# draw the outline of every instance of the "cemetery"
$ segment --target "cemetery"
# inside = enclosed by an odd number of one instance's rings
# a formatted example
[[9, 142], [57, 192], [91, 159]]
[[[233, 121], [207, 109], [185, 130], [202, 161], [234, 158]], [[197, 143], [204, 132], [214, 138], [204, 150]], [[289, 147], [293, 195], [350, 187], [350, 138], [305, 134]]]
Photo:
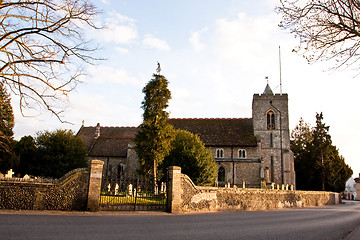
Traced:
[[[123, 184], [116, 184], [113, 192], [109, 183], [106, 190], [101, 191], [100, 200], [100, 210], [135, 210], [139, 207], [142, 209], [146, 208], [148, 210], [166, 210], [166, 184], [162, 183], [160, 186], [160, 191], [156, 194], [148, 188], [151, 186], [145, 186], [147, 188], [143, 188], [145, 183], [149, 183], [146, 179], [137, 177], [135, 185], [127, 182], [133, 178], [124, 178], [128, 181], [123, 181]], [[119, 185], [123, 185], [122, 189]]]

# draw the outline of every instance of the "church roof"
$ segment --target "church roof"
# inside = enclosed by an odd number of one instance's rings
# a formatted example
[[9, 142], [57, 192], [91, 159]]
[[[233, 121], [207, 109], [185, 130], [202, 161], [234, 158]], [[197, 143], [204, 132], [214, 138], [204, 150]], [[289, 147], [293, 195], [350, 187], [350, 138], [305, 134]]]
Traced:
[[253, 147], [257, 146], [257, 142], [253, 130], [253, 124], [252, 119], [244, 118], [235, 118], [230, 119], [218, 118], [211, 118], [209, 119], [204, 118], [200, 119], [169, 119], [169, 123], [178, 129], [186, 130], [198, 135], [203, 142], [204, 142], [206, 146], [234, 146]]
[[126, 158], [127, 156], [128, 145], [133, 142], [133, 138], [111, 137], [99, 137], [94, 143], [91, 147], [90, 151], [89, 151], [88, 155], [94, 157], [122, 157]]
[[269, 85], [270, 84], [267, 84], [265, 89], [263, 93], [263, 94], [274, 95], [272, 90]]
[[[100, 137], [97, 139], [104, 138], [134, 138], [138, 130], [136, 127], [100, 127]], [[96, 141], [94, 143], [94, 137], [96, 129], [96, 127], [88, 127], [82, 126], [77, 135], [78, 136], [83, 139], [84, 143], [89, 151], [91, 147]], [[114, 144], [113, 141], [112, 144]]]
[[[229, 119], [219, 118], [206, 119], [206, 118], [188, 118], [184, 119], [169, 119], [169, 123], [177, 129], [183, 129], [198, 135], [206, 146], [230, 146], [257, 147], [257, 142], [253, 130], [253, 124], [252, 119], [242, 118]], [[139, 128], [133, 127], [100, 127], [100, 134], [96, 139], [95, 137], [96, 127], [88, 127], [82, 126], [77, 135], [82, 138], [88, 150], [88, 155], [94, 157], [126, 157], [127, 155], [128, 144], [132, 143]]]

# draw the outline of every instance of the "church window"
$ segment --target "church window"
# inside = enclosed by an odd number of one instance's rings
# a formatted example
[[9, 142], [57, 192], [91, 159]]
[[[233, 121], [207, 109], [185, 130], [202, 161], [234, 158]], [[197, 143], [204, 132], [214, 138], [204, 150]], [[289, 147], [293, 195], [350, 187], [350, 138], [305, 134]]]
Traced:
[[275, 128], [275, 116], [274, 112], [270, 110], [267, 114], [267, 129], [270, 130], [274, 130]]
[[270, 133], [270, 147], [273, 148], [273, 135], [274, 134]]
[[112, 175], [112, 166], [110, 163], [108, 171], [108, 178], [111, 179]]
[[123, 164], [120, 164], [118, 167], [117, 175], [118, 179], [121, 179], [121, 177], [123, 173], [124, 169], [123, 168]]
[[239, 159], [240, 158], [246, 158], [246, 151], [244, 149], [240, 149], [238, 152]]
[[274, 182], [274, 158], [275, 157], [271, 156], [271, 182]]
[[218, 170], [218, 182], [225, 182], [225, 171], [224, 167], [220, 166], [220, 168]]
[[217, 149], [216, 152], [216, 157], [219, 158], [223, 158], [224, 157], [224, 153], [223, 149]]

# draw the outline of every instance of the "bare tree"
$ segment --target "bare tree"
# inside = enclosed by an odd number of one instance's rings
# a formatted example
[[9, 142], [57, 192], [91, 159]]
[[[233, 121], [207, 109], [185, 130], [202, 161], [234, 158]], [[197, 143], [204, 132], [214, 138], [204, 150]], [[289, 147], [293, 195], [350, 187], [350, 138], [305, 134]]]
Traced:
[[277, 13], [282, 14], [282, 20], [279, 27], [290, 30], [291, 33], [300, 39], [300, 43], [295, 50], [300, 53], [311, 63], [321, 60], [334, 60], [335, 64], [333, 69], [355, 66], [358, 71], [360, 67], [356, 64], [360, 57], [359, 49], [360, 45], [360, 4], [359, 0], [306, 0], [302, 1], [294, 0], [280, 0], [281, 4], [276, 9]]
[[84, 64], [93, 63], [96, 58], [92, 56], [97, 46], [92, 47], [90, 43], [84, 39], [84, 28], [96, 28], [93, 22], [94, 18], [98, 12], [94, 6], [88, 0], [0, 0], [0, 82], [9, 87], [11, 91], [19, 96], [21, 113], [25, 115], [24, 110], [40, 110], [44, 107], [56, 116], [62, 121], [61, 113], [64, 107], [64, 103], [67, 99], [67, 94], [73, 90], [79, 82], [79, 78], [84, 72]]

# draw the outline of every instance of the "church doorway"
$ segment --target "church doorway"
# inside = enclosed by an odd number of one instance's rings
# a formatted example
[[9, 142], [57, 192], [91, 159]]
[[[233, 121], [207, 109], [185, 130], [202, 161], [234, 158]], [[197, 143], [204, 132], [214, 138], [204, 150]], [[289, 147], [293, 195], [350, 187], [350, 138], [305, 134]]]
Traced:
[[220, 166], [218, 170], [218, 182], [219, 186], [221, 186], [225, 184], [225, 178], [226, 180], [225, 175], [225, 168], [222, 166]]

